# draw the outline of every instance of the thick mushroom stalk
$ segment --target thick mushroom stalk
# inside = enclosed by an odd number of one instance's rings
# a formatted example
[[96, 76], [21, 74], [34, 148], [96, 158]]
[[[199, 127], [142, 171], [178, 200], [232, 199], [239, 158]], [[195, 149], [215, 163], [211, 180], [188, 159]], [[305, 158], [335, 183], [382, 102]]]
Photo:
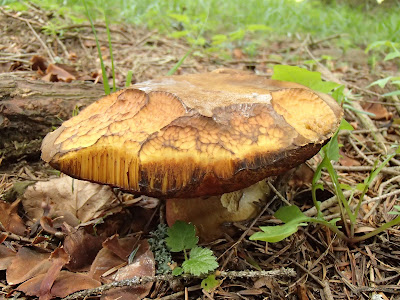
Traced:
[[162, 198], [191, 198], [221, 195], [246, 188], [272, 175], [278, 175], [305, 161], [317, 153], [321, 147], [333, 134], [339, 125], [342, 115], [342, 109], [330, 96], [318, 93], [298, 84], [271, 80], [249, 73], [231, 70], [218, 70], [211, 73], [166, 77], [141, 83], [102, 98], [85, 109], [78, 115], [63, 123], [61, 127], [45, 137], [42, 147], [42, 158], [55, 168], [73, 177], [118, 187], [128, 192]]

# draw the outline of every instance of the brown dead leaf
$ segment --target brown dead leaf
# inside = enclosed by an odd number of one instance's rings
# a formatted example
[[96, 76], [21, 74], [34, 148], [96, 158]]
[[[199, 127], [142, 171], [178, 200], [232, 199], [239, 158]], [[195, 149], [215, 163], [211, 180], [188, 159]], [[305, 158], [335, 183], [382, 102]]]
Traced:
[[[67, 271], [61, 271], [51, 287], [50, 293], [46, 295], [47, 299], [53, 298], [57, 297], [62, 298], [67, 296], [70, 294], [81, 290], [94, 288], [99, 287], [101, 283], [91, 278], [85, 274], [81, 273], [74, 273]], [[40, 291], [41, 285], [46, 274], [41, 274], [20, 285], [17, 289], [21, 291], [30, 296], [35, 296], [39, 295]], [[40, 300], [46, 299], [42, 296]]]
[[52, 299], [50, 291], [62, 268], [62, 267], [68, 263], [70, 259], [69, 255], [65, 252], [63, 248], [57, 248], [52, 252], [50, 256], [50, 260], [52, 264], [42, 279], [39, 292], [39, 293], [35, 295], [40, 297], [39, 298], [44, 300], [47, 299]]
[[25, 225], [23, 221], [18, 214], [18, 206], [21, 200], [17, 200], [12, 203], [4, 202], [0, 202], [0, 222], [5, 228], [8, 231], [18, 235], [23, 236], [26, 234], [26, 229]]
[[121, 259], [125, 261], [128, 257], [130, 254], [132, 250], [128, 249], [125, 248], [127, 247], [123, 247], [122, 244], [119, 243], [118, 235], [113, 235], [113, 236], [107, 239], [103, 242], [103, 247], [107, 249], [117, 256]]
[[292, 187], [298, 188], [304, 186], [311, 184], [314, 175], [314, 171], [306, 164], [304, 163], [300, 165], [299, 165], [294, 172], [288, 183]]
[[[147, 241], [143, 240], [138, 243], [139, 247], [132, 263], [128, 264], [127, 259], [123, 260], [107, 248], [103, 248], [98, 254], [91, 267], [89, 275], [96, 280], [102, 280], [105, 282], [119, 281], [137, 276], [153, 276], [155, 273], [155, 266], [154, 257]], [[149, 283], [138, 287], [125, 287], [114, 289], [105, 293], [102, 297], [102, 299], [141, 299], [148, 294], [153, 283]], [[132, 252], [137, 243], [137, 239], [132, 237], [119, 239], [119, 245], [127, 251]], [[110, 269], [115, 269], [115, 272], [109, 275], [103, 277], [103, 274], [107, 274]]]
[[67, 225], [65, 231], [67, 235], [64, 240], [64, 249], [71, 256], [70, 262], [65, 266], [71, 271], [78, 271], [89, 270], [91, 264], [102, 247], [102, 243], [104, 238], [100, 236], [94, 236], [88, 233], [84, 228], [80, 228], [77, 230]]
[[9, 248], [4, 245], [0, 244], [0, 270], [6, 270], [10, 265], [12, 261], [15, 257], [16, 256], [16, 252]]
[[348, 156], [342, 151], [340, 149], [340, 153], [341, 157], [339, 159], [339, 163], [343, 166], [359, 166], [362, 164], [359, 161]]
[[367, 104], [363, 105], [363, 109], [368, 112], [372, 113], [376, 116], [372, 116], [369, 118], [376, 120], [390, 120], [392, 117], [392, 113], [388, 112], [388, 111], [382, 104], [378, 103], [365, 103]]
[[85, 181], [77, 180], [67, 176], [62, 177], [43, 182], [42, 181], [28, 187], [23, 196], [22, 201], [25, 211], [29, 218], [35, 222], [41, 218], [46, 210], [48, 211], [47, 216], [54, 219], [55, 218], [63, 217], [65, 222], [72, 226], [76, 226], [81, 223], [89, 221], [105, 214], [111, 208], [118, 205], [118, 201], [111, 188], [108, 186], [96, 184]]
[[23, 246], [18, 252], [11, 264], [7, 269], [6, 273], [6, 277], [8, 284], [13, 285], [18, 284], [27, 280], [37, 275], [46, 273], [51, 266], [51, 262], [49, 261], [50, 253], [40, 253], [29, 248]]
[[42, 80], [52, 82], [62, 81], [65, 82], [71, 82], [72, 80], [76, 80], [76, 77], [72, 74], [66, 70], [65, 66], [62, 66], [53, 64], [49, 64], [49, 65], [46, 70], [46, 74], [42, 79]]
[[47, 62], [46, 58], [43, 57], [38, 55], [34, 55], [31, 59], [30, 61], [32, 70], [37, 71], [45, 72], [47, 68]]

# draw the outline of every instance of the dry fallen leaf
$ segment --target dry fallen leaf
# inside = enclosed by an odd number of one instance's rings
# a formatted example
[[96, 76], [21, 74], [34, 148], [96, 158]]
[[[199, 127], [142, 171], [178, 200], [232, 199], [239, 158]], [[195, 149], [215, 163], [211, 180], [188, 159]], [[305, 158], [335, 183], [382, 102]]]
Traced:
[[382, 119], [386, 120], [390, 120], [392, 117], [392, 113], [388, 112], [388, 111], [382, 104], [378, 103], [365, 103], [367, 104], [363, 105], [363, 109], [368, 112], [372, 113], [376, 116], [372, 116], [369, 118], [376, 120], [382, 120]]
[[49, 65], [46, 70], [46, 75], [41, 79], [45, 81], [55, 82], [60, 81], [67, 82], [71, 82], [72, 80], [76, 80], [76, 77], [68, 71], [67, 71], [65, 66], [61, 66], [53, 64], [49, 64]]
[[[107, 248], [103, 248], [98, 254], [91, 267], [89, 275], [96, 280], [101, 280], [105, 282], [119, 281], [137, 276], [154, 276], [155, 272], [155, 264], [154, 257], [150, 249], [148, 242], [144, 240], [138, 242], [136, 238], [130, 237], [129, 237], [118, 240], [118, 243], [112, 242], [113, 252]], [[151, 288], [152, 283], [148, 283], [137, 287], [127, 287], [117, 288], [106, 292], [102, 297], [102, 299], [141, 299], [147, 295]], [[122, 247], [126, 253], [131, 253], [138, 245], [139, 247], [133, 260], [129, 265], [127, 259], [122, 259], [114, 253], [115, 247]], [[117, 252], [123, 252], [120, 248]], [[106, 242], [104, 246], [108, 246]]]
[[12, 250], [4, 245], [0, 244], [0, 270], [6, 270], [10, 265], [12, 261], [16, 255], [16, 252]]
[[341, 157], [339, 159], [339, 163], [343, 166], [359, 166], [362, 164], [359, 161], [348, 156], [343, 152], [340, 149], [340, 153]]
[[[57, 297], [62, 298], [67, 296], [72, 293], [82, 290], [95, 288], [101, 286], [101, 283], [91, 278], [85, 274], [81, 273], [74, 273], [67, 271], [61, 271], [56, 279], [53, 284], [49, 293], [43, 297], [39, 298], [40, 300], [53, 298]], [[28, 295], [33, 296], [39, 295], [40, 291], [41, 285], [46, 274], [41, 274], [30, 280], [22, 284], [18, 288], [18, 290], [23, 292]]]
[[46, 58], [43, 57], [38, 55], [34, 55], [31, 59], [30, 61], [32, 70], [38, 71], [45, 72], [47, 68], [47, 62]]
[[25, 225], [23, 221], [18, 214], [18, 206], [20, 202], [21, 201], [17, 200], [12, 203], [2, 202], [0, 202], [0, 222], [5, 228], [8, 231], [21, 236], [24, 236], [26, 232], [26, 228]]
[[48, 211], [47, 216], [54, 219], [55, 218], [63, 217], [65, 222], [72, 226], [76, 226], [81, 223], [90, 221], [103, 215], [111, 208], [118, 205], [118, 201], [112, 190], [109, 186], [95, 184], [90, 182], [73, 179], [67, 176], [62, 177], [43, 182], [39, 182], [28, 187], [22, 198], [22, 202], [27, 216], [34, 222], [38, 220], [43, 216], [45, 211]]
[[24, 247], [20, 249], [8, 268], [7, 267], [6, 277], [8, 284], [13, 285], [18, 284], [27, 280], [37, 275], [46, 273], [51, 266], [51, 262], [47, 259], [50, 257], [50, 253], [40, 253], [31, 249], [27, 247]]
[[85, 228], [80, 228], [77, 230], [67, 225], [65, 231], [67, 235], [64, 240], [64, 249], [71, 256], [70, 262], [65, 266], [71, 271], [79, 271], [88, 270], [91, 264], [95, 258], [98, 252], [102, 247], [102, 243], [104, 238], [98, 235], [96, 236], [90, 234], [86, 232]]

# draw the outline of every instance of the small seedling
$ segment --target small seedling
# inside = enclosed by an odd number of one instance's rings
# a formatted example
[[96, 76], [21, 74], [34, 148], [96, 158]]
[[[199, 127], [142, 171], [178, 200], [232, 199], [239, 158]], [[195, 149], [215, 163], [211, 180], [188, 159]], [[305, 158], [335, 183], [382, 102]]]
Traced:
[[[171, 252], [183, 252], [184, 256], [184, 261], [180, 267], [176, 267], [173, 271], [173, 275], [179, 276], [184, 273], [200, 276], [204, 275], [218, 268], [218, 263], [212, 251], [208, 248], [200, 247], [197, 245], [198, 241], [196, 234], [194, 225], [186, 223], [182, 221], [177, 221], [173, 226], [168, 229], [167, 234], [166, 243]], [[219, 281], [209, 275], [202, 283], [207, 289], [211, 289], [218, 285]], [[189, 254], [186, 252], [190, 250]]]

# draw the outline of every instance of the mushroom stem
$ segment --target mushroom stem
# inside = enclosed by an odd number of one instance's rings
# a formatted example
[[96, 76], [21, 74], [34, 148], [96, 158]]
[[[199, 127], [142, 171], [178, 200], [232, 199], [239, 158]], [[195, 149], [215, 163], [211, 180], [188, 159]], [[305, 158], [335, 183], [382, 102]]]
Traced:
[[223, 225], [229, 223], [243, 221], [252, 218], [259, 212], [269, 193], [270, 189], [265, 179], [247, 188], [219, 196], [215, 196], [204, 198], [199, 197], [195, 198], [184, 199], [174, 198], [166, 200], [166, 217], [168, 225], [171, 226], [178, 220], [189, 222], [195, 225], [199, 238], [204, 242], [211, 241], [222, 236], [225, 233], [230, 233], [229, 227]]

